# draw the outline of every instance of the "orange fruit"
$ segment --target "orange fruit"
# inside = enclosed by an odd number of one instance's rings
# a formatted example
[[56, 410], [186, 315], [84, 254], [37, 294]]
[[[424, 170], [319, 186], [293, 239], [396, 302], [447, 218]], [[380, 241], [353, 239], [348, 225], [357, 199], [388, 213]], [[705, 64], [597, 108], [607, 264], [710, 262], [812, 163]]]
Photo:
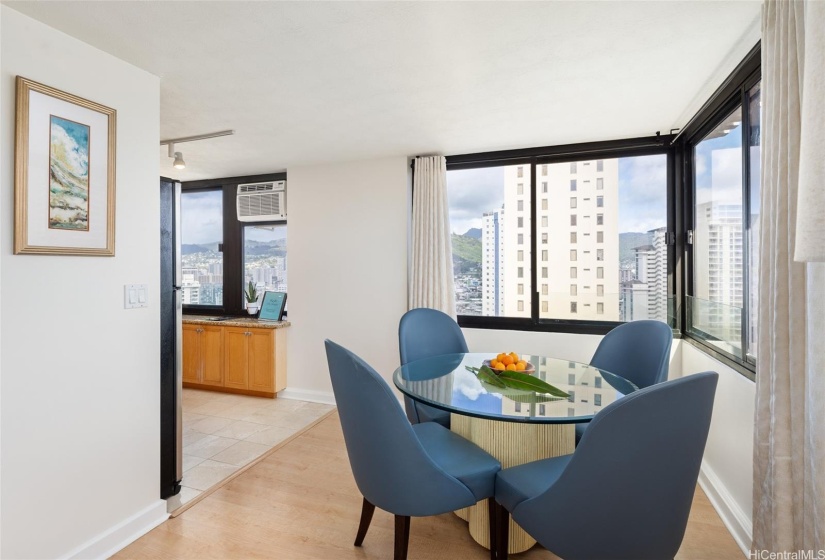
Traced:
[[505, 365], [506, 366], [512, 365], [516, 362], [515, 361], [510, 355], [505, 355], [501, 361], [501, 363]]
[[516, 365], [512, 363], [511, 363], [507, 365], [506, 370], [511, 371], [516, 371]]
[[506, 355], [505, 353], [501, 353], [497, 355], [496, 360], [499, 362], [501, 362]]
[[520, 361], [515, 364], [516, 366], [516, 371], [524, 371], [526, 368], [526, 364], [524, 361]]
[[503, 369], [501, 364], [500, 362], [496, 360], [492, 360], [490, 364], [490, 367], [495, 370], [499, 369]]
[[514, 363], [520, 361], [519, 355], [513, 352], [512, 352], [509, 354], [512, 359], [513, 359]]

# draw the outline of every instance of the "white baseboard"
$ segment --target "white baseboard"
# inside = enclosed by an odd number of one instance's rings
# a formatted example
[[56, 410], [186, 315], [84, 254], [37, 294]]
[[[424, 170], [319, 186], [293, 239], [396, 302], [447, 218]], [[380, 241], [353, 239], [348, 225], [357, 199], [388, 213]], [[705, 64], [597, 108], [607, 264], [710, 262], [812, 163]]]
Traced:
[[707, 496], [709, 500], [745, 556], [748, 557], [752, 541], [752, 520], [734, 500], [713, 469], [703, 460], [699, 476], [699, 484]]
[[319, 391], [315, 390], [296, 389], [287, 388], [277, 394], [277, 398], [281, 398], [313, 402], [331, 405], [335, 405], [335, 399], [332, 392]]
[[62, 559], [103, 559], [108, 558], [162, 523], [168, 518], [166, 500], [159, 500], [107, 530], [63, 556]]

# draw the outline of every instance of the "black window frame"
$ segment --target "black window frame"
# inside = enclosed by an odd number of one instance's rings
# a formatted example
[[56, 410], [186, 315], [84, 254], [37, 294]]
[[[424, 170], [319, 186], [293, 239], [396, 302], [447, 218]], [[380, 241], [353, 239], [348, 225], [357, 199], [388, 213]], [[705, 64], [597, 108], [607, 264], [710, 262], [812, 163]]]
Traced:
[[238, 220], [236, 208], [237, 186], [241, 184], [287, 180], [287, 173], [276, 173], [181, 182], [181, 193], [215, 191], [221, 191], [223, 196], [223, 242], [221, 247], [223, 255], [223, 306], [183, 305], [183, 313], [189, 315], [220, 315], [243, 316], [247, 314], [243, 304], [243, 281], [245, 276], [243, 259], [244, 227], [251, 225], [265, 225], [269, 224], [286, 225], [288, 220], [268, 222], [247, 222]]
[[[748, 138], [750, 127], [750, 115], [748, 110], [749, 90], [761, 81], [761, 43], [757, 43], [744, 59], [684, 128], [674, 141], [677, 163], [681, 167], [676, 184], [677, 194], [683, 202], [681, 236], [681, 285], [677, 313], [684, 328], [681, 335], [684, 340], [752, 380], [756, 374], [756, 363], [747, 358], [747, 337], [750, 313], [750, 302], [746, 292], [750, 279], [748, 266], [750, 250], [749, 235], [751, 226], [750, 219], [750, 154]], [[743, 287], [742, 310], [742, 343], [743, 359], [728, 353], [687, 330], [688, 320], [687, 297], [694, 294], [693, 246], [689, 238], [695, 229], [695, 205], [694, 148], [712, 130], [739, 106], [743, 107], [741, 124], [742, 142], [743, 199], [742, 203]]]
[[[605, 334], [624, 322], [540, 318], [540, 286], [538, 254], [537, 221], [539, 199], [536, 179], [540, 171], [539, 166], [558, 163], [579, 164], [577, 162], [649, 155], [665, 155], [667, 159], [667, 177], [666, 181], [667, 201], [667, 232], [674, 232], [676, 210], [674, 192], [675, 151], [671, 144], [674, 136], [657, 134], [653, 136], [606, 141], [480, 153], [446, 156], [447, 171], [517, 165], [524, 165], [529, 171], [531, 194], [530, 198], [531, 254], [531, 316], [527, 318], [462, 315], [457, 316], [459, 327], [468, 328], [553, 332], [564, 332], [578, 334]], [[674, 297], [674, 248], [671, 243], [672, 235], [668, 235], [668, 298]]]

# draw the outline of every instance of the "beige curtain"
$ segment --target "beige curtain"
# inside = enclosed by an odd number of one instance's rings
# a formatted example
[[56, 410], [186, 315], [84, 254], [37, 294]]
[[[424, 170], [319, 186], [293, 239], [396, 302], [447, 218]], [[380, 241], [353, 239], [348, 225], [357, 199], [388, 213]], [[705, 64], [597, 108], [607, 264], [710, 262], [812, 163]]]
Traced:
[[823, 90], [802, 89], [813, 80], [821, 80], [825, 58], [806, 51], [806, 38], [825, 32], [822, 5], [783, 0], [766, 0], [763, 8], [762, 51], [763, 129], [758, 338], [754, 456], [753, 550], [776, 552], [825, 549], [825, 450], [825, 361], [823, 357], [825, 338], [825, 277], [820, 264], [807, 264], [793, 261], [797, 227], [798, 210], [809, 203], [799, 195], [823, 188], [823, 178], [806, 175], [804, 188], [800, 183], [800, 171], [807, 165], [800, 157], [824, 158], [825, 152], [811, 153], [807, 146], [801, 149], [803, 123], [823, 127], [823, 115], [808, 114], [802, 99], [823, 95]]
[[409, 308], [427, 307], [439, 310], [455, 318], [455, 300], [451, 242], [446, 181], [446, 159], [442, 156], [415, 157], [414, 168], [413, 195], [412, 251], [409, 294]]

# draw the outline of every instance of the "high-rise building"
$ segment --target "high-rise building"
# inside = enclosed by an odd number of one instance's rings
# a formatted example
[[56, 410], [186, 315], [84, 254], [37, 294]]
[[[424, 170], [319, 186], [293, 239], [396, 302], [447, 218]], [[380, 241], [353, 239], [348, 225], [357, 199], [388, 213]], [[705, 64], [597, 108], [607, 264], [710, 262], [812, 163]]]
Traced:
[[200, 283], [195, 279], [195, 275], [191, 273], [182, 273], [182, 304], [200, 304]]
[[622, 321], [630, 321], [642, 319], [653, 319], [667, 322], [667, 259], [666, 226], [649, 231], [651, 244], [640, 246], [634, 248], [635, 264], [631, 278], [624, 279], [629, 276], [624, 268], [621, 273], [622, 277], [620, 300], [620, 317]]
[[537, 238], [538, 288], [540, 295], [540, 317], [557, 319], [618, 321], [619, 315], [618, 159], [609, 159], [537, 166]]
[[504, 241], [504, 209], [483, 213], [482, 223], [482, 314], [488, 316], [499, 316], [504, 314], [504, 296], [503, 291], [504, 275], [504, 256], [505, 252]]
[[721, 341], [741, 341], [741, 310], [743, 302], [743, 278], [742, 213], [741, 204], [730, 204], [712, 201], [696, 205], [694, 253], [694, 298], [692, 304], [693, 324], [699, 326], [710, 335]]

